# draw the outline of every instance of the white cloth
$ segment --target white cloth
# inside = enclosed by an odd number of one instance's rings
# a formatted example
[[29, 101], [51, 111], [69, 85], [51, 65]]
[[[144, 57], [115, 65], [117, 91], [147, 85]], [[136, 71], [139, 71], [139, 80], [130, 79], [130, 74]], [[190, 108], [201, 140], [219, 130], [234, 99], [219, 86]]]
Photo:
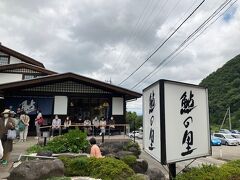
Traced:
[[64, 128], [67, 128], [71, 126], [71, 120], [67, 120], [69, 121], [64, 121]]
[[52, 127], [55, 128], [60, 128], [61, 126], [61, 119], [53, 119], [52, 123]]
[[5, 118], [4, 123], [6, 124], [4, 124], [6, 128], [7, 123], [9, 118]]
[[3, 156], [3, 149], [1, 139], [0, 140], [0, 160]]
[[104, 121], [100, 120], [100, 129], [104, 129], [105, 130], [106, 123], [105, 119]]

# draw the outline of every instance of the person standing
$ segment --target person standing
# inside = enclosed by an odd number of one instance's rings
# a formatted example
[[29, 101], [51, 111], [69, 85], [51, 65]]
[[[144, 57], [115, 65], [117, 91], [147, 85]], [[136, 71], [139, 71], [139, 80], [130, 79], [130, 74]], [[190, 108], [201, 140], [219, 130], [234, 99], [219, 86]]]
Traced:
[[23, 111], [20, 117], [21, 124], [22, 122], [25, 126], [24, 130], [22, 131], [20, 131], [20, 142], [23, 142], [27, 140], [28, 130], [30, 118], [29, 117], [26, 113], [27, 112]]
[[7, 139], [7, 136], [8, 130], [12, 130], [15, 129], [15, 125], [14, 121], [10, 118], [10, 111], [9, 109], [5, 109], [3, 113], [2, 111], [3, 118], [0, 118], [0, 138], [2, 143], [3, 149], [3, 156], [1, 162], [2, 165], [4, 166], [8, 165], [9, 158], [13, 148], [13, 140]]
[[37, 139], [39, 139], [41, 137], [41, 133], [40, 129], [41, 123], [40, 122], [42, 118], [43, 120], [42, 114], [40, 110], [37, 111], [37, 116], [35, 120], [35, 124], [36, 128]]
[[115, 129], [115, 121], [113, 116], [111, 116], [109, 123], [109, 135], [111, 135], [111, 130]]
[[99, 124], [100, 124], [100, 129], [101, 131], [99, 135], [101, 136], [103, 133], [105, 135], [106, 121], [104, 118], [105, 117], [102, 117]]
[[54, 136], [54, 132], [57, 131], [58, 131], [59, 135], [61, 134], [61, 119], [58, 118], [58, 115], [55, 115], [55, 119], [53, 119], [52, 124], [52, 138]]
[[95, 137], [97, 133], [98, 135], [99, 129], [98, 130], [99, 127], [99, 121], [97, 117], [97, 115], [92, 121], [94, 134]]

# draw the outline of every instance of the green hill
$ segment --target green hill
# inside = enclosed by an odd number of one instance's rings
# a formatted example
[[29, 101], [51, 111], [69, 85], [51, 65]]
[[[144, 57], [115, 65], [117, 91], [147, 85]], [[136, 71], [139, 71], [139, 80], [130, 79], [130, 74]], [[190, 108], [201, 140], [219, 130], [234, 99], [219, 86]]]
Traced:
[[[232, 129], [237, 128], [235, 129], [240, 129], [240, 54], [226, 63], [223, 67], [219, 68], [216, 72], [214, 72], [201, 81], [200, 85], [208, 87], [209, 95], [210, 118], [210, 122], [211, 126], [218, 125], [219, 128], [221, 124], [227, 109], [230, 105], [231, 111]], [[224, 124], [227, 126], [227, 123]]]

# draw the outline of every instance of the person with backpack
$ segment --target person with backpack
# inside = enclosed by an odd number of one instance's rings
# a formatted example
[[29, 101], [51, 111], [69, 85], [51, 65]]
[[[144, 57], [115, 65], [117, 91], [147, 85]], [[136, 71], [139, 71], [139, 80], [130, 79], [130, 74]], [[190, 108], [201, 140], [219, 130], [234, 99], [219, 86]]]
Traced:
[[35, 124], [36, 128], [37, 139], [41, 137], [41, 134], [40, 127], [43, 123], [43, 119], [42, 114], [40, 110], [37, 111], [37, 116], [35, 120]]
[[8, 164], [8, 160], [9, 162], [11, 151], [12, 153], [13, 145], [13, 140], [8, 138], [8, 131], [10, 130], [14, 130], [15, 128], [15, 124], [13, 120], [11, 119], [10, 115], [10, 111], [9, 109], [5, 109], [1, 114], [3, 117], [4, 118], [0, 118], [0, 137], [3, 149], [3, 156], [0, 162], [2, 164], [0, 165], [7, 166]]

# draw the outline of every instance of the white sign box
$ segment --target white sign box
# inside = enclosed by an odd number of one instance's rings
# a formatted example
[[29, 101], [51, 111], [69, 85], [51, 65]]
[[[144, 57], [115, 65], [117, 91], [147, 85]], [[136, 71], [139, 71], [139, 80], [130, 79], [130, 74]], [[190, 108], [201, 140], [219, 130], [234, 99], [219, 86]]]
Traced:
[[[148, 89], [158, 86], [159, 90], [159, 95], [155, 95], [155, 97], [159, 97], [160, 105], [159, 115], [159, 119], [153, 119], [156, 121], [160, 121], [160, 128], [156, 131], [160, 132], [161, 146], [161, 152], [160, 159], [162, 164], [166, 164], [210, 155], [211, 154], [210, 139], [209, 117], [208, 108], [208, 94], [207, 89], [199, 86], [176, 82], [164, 80], [160, 80], [149, 88], [145, 89], [143, 93], [143, 98], [148, 91]], [[144, 120], [144, 124], [147, 123], [147, 117], [145, 113], [147, 110], [146, 100], [144, 100]], [[149, 127], [145, 126], [144, 133], [149, 131]], [[144, 145], [147, 140], [147, 135], [144, 139]]]
[[143, 136], [143, 140], [144, 144], [143, 144], [145, 152], [146, 152], [160, 162], [161, 160], [161, 151], [160, 130], [160, 109], [159, 84], [157, 83], [144, 90], [143, 97], [143, 110], [144, 108], [143, 116], [144, 120], [143, 121], [143, 130], [144, 128]]

